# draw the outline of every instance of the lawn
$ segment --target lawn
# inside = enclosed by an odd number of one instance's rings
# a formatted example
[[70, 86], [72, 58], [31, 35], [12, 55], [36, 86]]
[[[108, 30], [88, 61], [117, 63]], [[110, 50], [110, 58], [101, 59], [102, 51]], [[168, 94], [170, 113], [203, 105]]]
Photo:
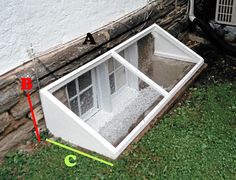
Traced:
[[9, 154], [0, 169], [0, 179], [94, 179], [174, 179], [236, 179], [236, 83], [224, 82], [226, 83], [213, 83], [207, 86], [203, 86], [192, 88], [185, 93], [187, 97], [183, 100], [166, 115], [162, 118], [161, 122], [145, 134], [141, 140], [137, 143], [133, 143], [129, 150], [124, 152], [116, 161], [108, 160], [114, 163], [114, 167], [110, 167], [77, 154], [77, 165], [73, 167], [67, 167], [64, 163], [64, 157], [72, 153], [68, 151], [52, 145], [44, 145], [40, 147], [32, 154], [20, 152], [16, 152]]

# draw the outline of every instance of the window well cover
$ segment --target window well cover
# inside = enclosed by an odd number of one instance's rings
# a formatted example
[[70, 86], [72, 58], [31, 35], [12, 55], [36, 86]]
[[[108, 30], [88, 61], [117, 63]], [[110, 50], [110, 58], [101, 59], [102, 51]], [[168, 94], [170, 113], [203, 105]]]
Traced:
[[198, 70], [204, 63], [203, 59], [168, 33], [158, 26], [154, 24], [126, 41], [97, 58], [40, 90], [41, 100], [47, 127], [52, 134], [76, 145], [114, 159], [118, 157], [121, 153], [150, 122], [185, 84]]

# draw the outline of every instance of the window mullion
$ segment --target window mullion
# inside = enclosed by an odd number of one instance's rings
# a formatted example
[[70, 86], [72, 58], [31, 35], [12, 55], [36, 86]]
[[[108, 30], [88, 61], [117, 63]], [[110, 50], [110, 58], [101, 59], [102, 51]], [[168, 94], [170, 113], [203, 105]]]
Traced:
[[117, 91], [117, 87], [116, 76], [116, 71], [115, 64], [115, 60], [113, 58], [113, 66], [114, 72], [113, 70], [114, 77], [114, 81], [115, 89], [115, 93]]
[[79, 96], [80, 95], [92, 87], [93, 87], [93, 84], [90, 85], [81, 91], [78, 92]]
[[81, 116], [81, 108], [80, 99], [79, 95], [80, 95], [79, 91], [79, 87], [78, 78], [74, 81], [76, 81], [76, 86], [77, 96], [78, 104], [78, 108], [79, 116]]
[[125, 66], [122, 65], [116, 69], [115, 70], [116, 72]]
[[65, 90], [66, 88], [66, 94], [68, 105], [68, 106], [71, 110], [70, 101], [70, 100], [68, 92], [68, 87], [66, 86]]
[[70, 102], [77, 98], [78, 95], [76, 95], [68, 100], [70, 101]]
[[76, 99], [74, 98], [78, 96], [78, 94], [77, 94], [72, 97], [68, 98], [69, 100], [70, 101], [74, 99]]
[[98, 104], [97, 100], [98, 102], [97, 94], [97, 90], [96, 75], [96, 69], [93, 71], [91, 71], [92, 79], [92, 84], [91, 84], [93, 95], [93, 107], [98, 108]]

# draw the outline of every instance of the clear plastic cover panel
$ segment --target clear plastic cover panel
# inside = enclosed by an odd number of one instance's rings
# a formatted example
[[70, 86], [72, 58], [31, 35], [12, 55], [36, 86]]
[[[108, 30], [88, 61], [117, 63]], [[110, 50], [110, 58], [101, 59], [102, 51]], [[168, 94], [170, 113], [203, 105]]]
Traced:
[[40, 94], [46, 122], [48, 128], [55, 136], [86, 149], [94, 151], [113, 159], [117, 158], [120, 154], [156, 116], [161, 116], [161, 112], [168, 106], [171, 105], [174, 97], [178, 96], [178, 93], [195, 74], [200, 71], [204, 63], [203, 59], [160, 27], [154, 24], [131, 38], [91, 61], [40, 90]]
[[[163, 97], [155, 90], [124, 67], [120, 64], [118, 69], [113, 68], [113, 71], [110, 71], [108, 85], [110, 89], [109, 93], [107, 96], [107, 103], [109, 103], [110, 108], [104, 109], [101, 107], [99, 111], [86, 122], [113, 145], [116, 146], [135, 128], [156, 105], [160, 102]], [[111, 59], [107, 61], [111, 61], [118, 64], [117, 60]], [[111, 76], [113, 77], [111, 82]], [[109, 62], [108, 65], [109, 68]]]
[[88, 72], [80, 76], [69, 83], [64, 87], [55, 92], [54, 95], [56, 97], [64, 104], [108, 141], [116, 147], [145, 117], [161, 100], [164, 97], [158, 92], [136, 76], [136, 75], [129, 71], [121, 64], [116, 60], [110, 57], [110, 59]]
[[[190, 62], [183, 61], [175, 59], [160, 57], [162, 56], [158, 56], [158, 50], [155, 50], [155, 46], [162, 45], [158, 43], [158, 39], [151, 33], [134, 43], [127, 48], [118, 53], [148, 77], [168, 91], [169, 91], [188, 73], [195, 64]], [[171, 48], [170, 51], [171, 53]]]
[[[190, 71], [195, 64], [190, 62], [184, 61], [177, 59], [164, 58], [162, 53], [158, 53], [158, 41], [152, 33], [151, 33], [117, 53], [124, 58], [123, 60], [114, 53], [112, 57], [107, 60], [99, 64], [94, 68], [84, 73], [71, 81], [66, 85], [54, 93], [57, 98], [79, 117], [108, 141], [115, 146], [116, 146], [132, 131], [163, 98], [161, 94], [147, 83], [147, 77], [165, 89], [169, 91]], [[139, 78], [135, 72], [139, 71], [146, 75], [146, 77], [139, 74]], [[124, 59], [130, 63], [133, 67], [128, 67], [127, 62], [122, 62]], [[120, 60], [118, 61], [113, 56]], [[132, 69], [132, 72], [127, 69]]]

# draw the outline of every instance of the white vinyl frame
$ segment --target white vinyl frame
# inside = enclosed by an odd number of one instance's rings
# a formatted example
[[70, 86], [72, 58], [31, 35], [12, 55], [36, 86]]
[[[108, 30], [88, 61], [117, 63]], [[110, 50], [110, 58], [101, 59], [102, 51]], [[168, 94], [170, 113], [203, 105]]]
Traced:
[[[59, 79], [40, 90], [40, 95], [42, 103], [42, 106], [47, 127], [54, 135], [72, 143], [80, 146], [84, 148], [98, 153], [113, 159], [116, 159], [122, 152], [137, 136], [177, 93], [201, 67], [204, 63], [203, 58], [198, 55], [156, 24], [153, 25], [139, 33], [112, 49], [100, 56], [63, 77]], [[96, 67], [100, 64], [105, 62], [112, 57], [122, 64], [122, 65], [156, 90], [164, 97], [151, 111], [122, 141], [119, 145], [115, 147], [104, 138], [84, 121], [76, 115], [53, 95], [52, 93], [64, 86], [84, 73]], [[150, 33], [152, 33], [160, 42], [158, 46], [165, 46], [165, 42], [168, 42], [167, 47], [173, 46], [173, 51], [178, 53], [174, 54], [168, 53], [168, 49], [163, 48], [155, 51], [155, 55], [168, 58], [171, 57], [183, 61], [195, 63], [194, 67], [178, 82], [170, 92], [168, 92], [132, 65], [121, 56], [117, 54]]]

